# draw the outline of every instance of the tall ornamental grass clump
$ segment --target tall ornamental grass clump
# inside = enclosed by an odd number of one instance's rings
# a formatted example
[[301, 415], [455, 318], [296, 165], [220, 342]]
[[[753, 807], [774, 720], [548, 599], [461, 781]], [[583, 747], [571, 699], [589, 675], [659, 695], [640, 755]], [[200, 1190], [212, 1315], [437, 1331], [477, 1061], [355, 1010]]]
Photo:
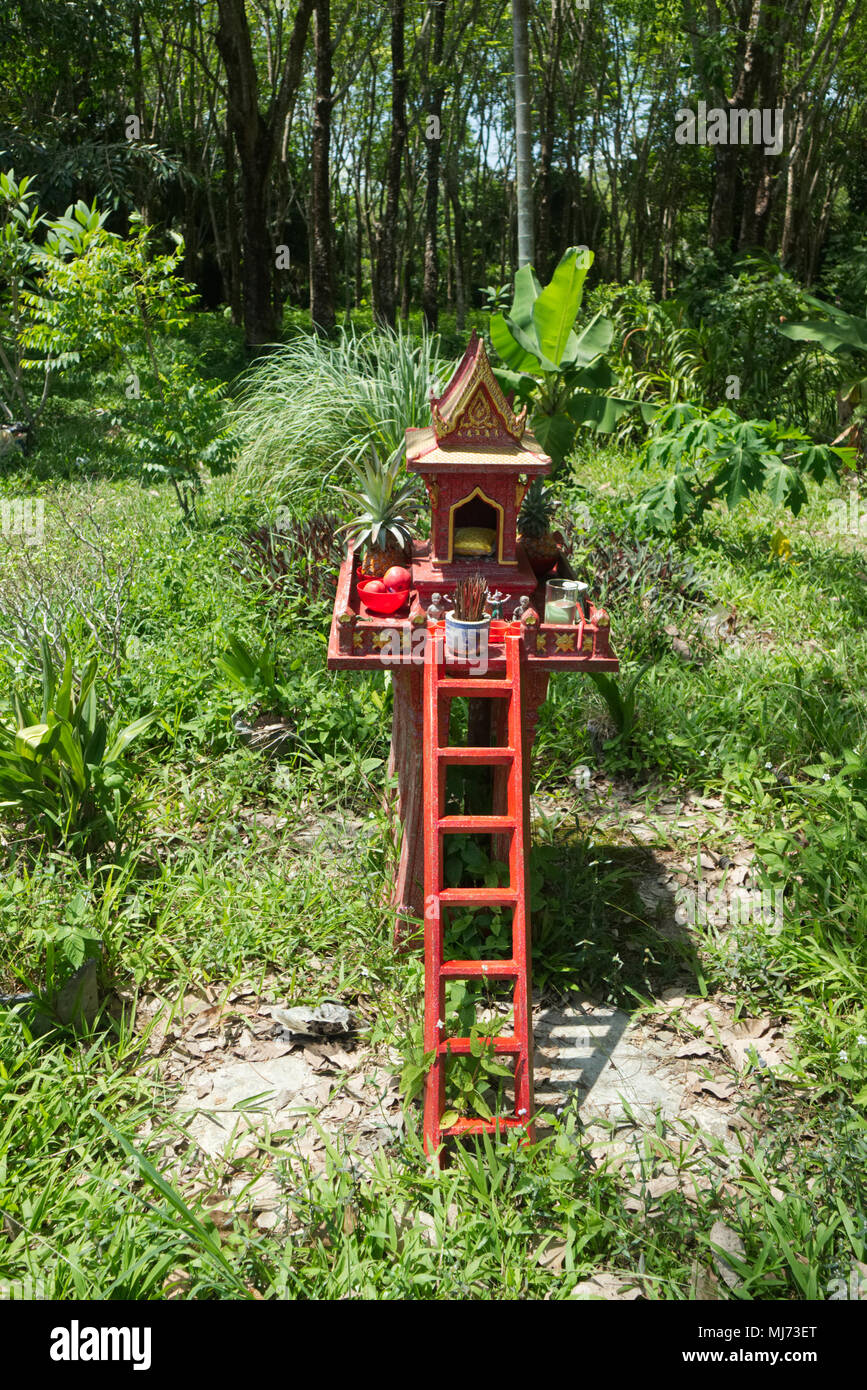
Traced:
[[385, 458], [403, 445], [405, 427], [430, 422], [429, 396], [451, 373], [452, 364], [440, 355], [440, 335], [407, 336], [403, 331], [376, 329], [360, 334], [349, 328], [333, 343], [314, 336], [301, 335], [252, 364], [240, 392], [236, 408], [236, 426], [243, 441], [238, 483], [244, 488], [253, 488], [273, 501], [304, 507], [316, 503], [327, 484], [348, 482], [351, 468], [372, 446]]

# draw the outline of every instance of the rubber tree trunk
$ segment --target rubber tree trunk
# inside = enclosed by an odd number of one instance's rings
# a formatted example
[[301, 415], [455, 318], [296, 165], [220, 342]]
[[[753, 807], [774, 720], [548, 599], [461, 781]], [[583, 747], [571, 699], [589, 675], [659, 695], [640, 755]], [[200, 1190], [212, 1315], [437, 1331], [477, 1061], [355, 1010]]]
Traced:
[[302, 61], [314, 0], [299, 0], [283, 66], [275, 92], [270, 93], [266, 116], [261, 113], [258, 69], [244, 0], [218, 0], [219, 22], [214, 34], [226, 74], [227, 121], [233, 134], [238, 155], [242, 201], [241, 236], [242, 260], [242, 300], [247, 346], [255, 347], [274, 341], [279, 327], [275, 289], [276, 257], [269, 224], [269, 190], [274, 161], [285, 119], [295, 100], [302, 75]]
[[446, 0], [430, 0], [429, 8], [432, 28], [429, 71], [430, 93], [429, 116], [434, 129], [426, 139], [426, 174], [424, 256], [422, 307], [425, 323], [430, 331], [436, 330], [438, 321], [439, 264], [438, 255], [438, 207], [441, 137], [440, 132], [444, 89], [441, 69], [443, 49]]
[[517, 166], [516, 195], [517, 199], [518, 267], [534, 262], [531, 118], [529, 76], [528, 10], [527, 0], [512, 0], [513, 52], [514, 57], [515, 115]]
[[314, 327], [323, 334], [331, 334], [335, 325], [333, 278], [333, 244], [330, 193], [330, 140], [332, 97], [332, 49], [330, 27], [330, 0], [315, 0], [314, 21], [315, 67], [315, 90], [312, 150], [311, 237], [311, 316]]
[[406, 99], [407, 81], [404, 46], [405, 18], [405, 0], [391, 0], [391, 55], [392, 75], [391, 130], [387, 160], [385, 213], [378, 233], [377, 281], [376, 312], [380, 321], [390, 327], [395, 327], [397, 224], [403, 154], [406, 137]]

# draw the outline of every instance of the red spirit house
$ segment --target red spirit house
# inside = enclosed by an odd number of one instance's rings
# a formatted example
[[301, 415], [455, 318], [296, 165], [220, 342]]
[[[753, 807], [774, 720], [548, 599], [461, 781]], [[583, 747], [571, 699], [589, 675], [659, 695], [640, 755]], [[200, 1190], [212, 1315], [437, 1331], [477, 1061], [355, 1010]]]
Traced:
[[[457, 371], [439, 399], [431, 398], [432, 426], [406, 430], [407, 468], [421, 475], [431, 503], [431, 539], [428, 547], [417, 547], [412, 574], [421, 605], [426, 606], [433, 592], [450, 593], [461, 576], [478, 570], [486, 577], [490, 591], [499, 590], [510, 597], [531, 596], [539, 583], [517, 542], [517, 522], [524, 493], [534, 477], [548, 473], [552, 464], [526, 427], [526, 406], [518, 415], [511, 409], [491, 369], [483, 343], [474, 333]], [[475, 551], [461, 541], [472, 532], [477, 537]]]
[[[490, 1039], [495, 1052], [513, 1059], [515, 1114], [495, 1123], [533, 1131], [530, 911], [526, 858], [530, 839], [530, 758], [536, 722], [552, 670], [618, 670], [618, 662], [610, 647], [608, 614], [593, 607], [574, 624], [546, 624], [544, 591], [517, 541], [517, 522], [524, 493], [534, 477], [548, 473], [551, 463], [526, 427], [526, 411], [513, 412], [494, 377], [482, 343], [474, 333], [459, 367], [439, 398], [432, 398], [432, 426], [407, 429], [407, 468], [421, 475], [431, 503], [431, 540], [412, 542], [411, 588], [403, 609], [389, 617], [369, 613], [359, 593], [354, 548], [350, 543], [339, 577], [328, 649], [329, 669], [390, 669], [393, 680], [394, 707], [389, 771], [397, 778], [400, 860], [391, 900], [397, 911], [396, 945], [424, 924], [425, 976], [424, 1049], [434, 1057], [425, 1090], [425, 1148], [433, 1154], [443, 1139], [492, 1130], [493, 1121], [465, 1118], [443, 1129], [448, 1057], [469, 1050], [470, 1039], [444, 1034], [446, 983], [450, 978], [509, 981], [514, 989], [514, 1035]], [[492, 624], [486, 678], [470, 678], [445, 662], [442, 624], [427, 615], [433, 592], [448, 596], [462, 576], [479, 571], [491, 589], [506, 594], [505, 621]], [[443, 924], [454, 906], [494, 906], [512, 912], [512, 950], [508, 960], [447, 960]], [[496, 856], [510, 865], [508, 887], [444, 886], [443, 842], [454, 832], [492, 835]], [[492, 768], [492, 814], [448, 814], [443, 803], [448, 763]], [[452, 698], [467, 698], [471, 706], [488, 706], [490, 735], [457, 747], [450, 747], [448, 707]]]

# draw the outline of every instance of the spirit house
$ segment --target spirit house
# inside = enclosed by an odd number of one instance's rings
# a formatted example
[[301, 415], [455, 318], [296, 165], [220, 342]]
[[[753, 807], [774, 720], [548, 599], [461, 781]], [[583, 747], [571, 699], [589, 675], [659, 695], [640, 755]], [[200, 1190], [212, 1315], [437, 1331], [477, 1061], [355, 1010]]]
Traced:
[[548, 473], [552, 464], [526, 426], [526, 407], [516, 414], [509, 405], [491, 369], [482, 340], [474, 333], [456, 372], [439, 398], [431, 397], [432, 426], [406, 429], [406, 468], [421, 475], [431, 503], [431, 536], [429, 544], [416, 544], [413, 557], [413, 580], [421, 605], [426, 607], [434, 590], [448, 595], [461, 577], [476, 570], [484, 575], [491, 591], [498, 590], [513, 598], [533, 594], [539, 582], [517, 542], [517, 523], [523, 497], [533, 477]]
[[[432, 427], [407, 429], [407, 467], [422, 477], [431, 502], [431, 540], [412, 540], [411, 585], [402, 609], [380, 616], [367, 608], [360, 590], [354, 544], [350, 541], [338, 580], [328, 647], [328, 667], [333, 670], [390, 670], [393, 680], [392, 769], [397, 773], [402, 846], [391, 899], [398, 910], [397, 939], [406, 940], [425, 917], [424, 850], [423, 686], [436, 627], [427, 617], [434, 591], [449, 597], [460, 577], [480, 571], [490, 589], [507, 595], [504, 617], [511, 620], [517, 607], [522, 616], [510, 625], [521, 631], [520, 715], [522, 744], [528, 757], [538, 710], [545, 697], [549, 675], [558, 671], [617, 671], [618, 661], [610, 646], [609, 615], [591, 605], [573, 621], [546, 622], [545, 591], [517, 540], [517, 521], [524, 495], [533, 477], [549, 473], [551, 462], [526, 427], [526, 412], [514, 413], [492, 373], [482, 342], [474, 333], [460, 365], [440, 397], [432, 399]], [[509, 678], [504, 639], [489, 644], [489, 677]]]

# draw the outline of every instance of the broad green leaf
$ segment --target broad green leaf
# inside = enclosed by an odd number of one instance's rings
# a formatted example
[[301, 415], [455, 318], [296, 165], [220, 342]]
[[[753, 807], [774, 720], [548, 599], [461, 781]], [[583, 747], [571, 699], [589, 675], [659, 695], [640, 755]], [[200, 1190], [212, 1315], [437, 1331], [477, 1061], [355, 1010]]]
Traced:
[[616, 384], [617, 377], [604, 357], [599, 356], [591, 365], [574, 370], [570, 370], [566, 378], [570, 389], [605, 393]]
[[765, 451], [761, 438], [748, 426], [739, 426], [732, 433], [732, 437], [725, 452], [725, 461], [715, 475], [716, 492], [724, 496], [729, 510], [733, 510], [743, 498], [758, 487], [763, 479], [764, 465], [772, 456]]
[[55, 679], [52, 659], [47, 637], [43, 632], [40, 641], [42, 672], [42, 721], [46, 720], [53, 701], [55, 685]]
[[620, 418], [638, 405], [637, 401], [609, 396], [594, 396], [582, 391], [577, 391], [572, 396], [567, 407], [570, 416], [576, 425], [591, 425], [598, 433], [607, 433], [612, 431]]
[[799, 472], [777, 456], [767, 462], [765, 472], [765, 488], [774, 506], [789, 506], [796, 515], [807, 498], [806, 488]]
[[16, 747], [23, 745], [32, 750], [36, 750], [42, 747], [50, 740], [52, 729], [49, 724], [39, 724], [17, 729], [15, 741]]
[[550, 281], [538, 294], [532, 306], [532, 313], [540, 346], [545, 357], [559, 368], [581, 303], [585, 278], [593, 257], [577, 247], [569, 247], [561, 258]]
[[564, 365], [587, 366], [608, 349], [611, 343], [614, 331], [614, 323], [598, 312], [586, 327], [577, 334], [574, 347]]
[[156, 718], [156, 713], [152, 712], [134, 721], [120, 732], [105, 755], [104, 764], [111, 764], [119, 758], [130, 744], [149, 728]]
[[535, 338], [536, 330], [533, 314], [535, 302], [542, 292], [542, 288], [533, 268], [525, 264], [516, 271], [512, 303], [508, 315], [518, 327]]
[[540, 363], [538, 354], [532, 350], [532, 342], [528, 347], [526, 336], [520, 343], [516, 336], [517, 326], [513, 332], [512, 321], [508, 320], [504, 314], [493, 315], [490, 321], [491, 342], [496, 351], [509, 368], [517, 372], [540, 372]]
[[561, 462], [566, 458], [574, 443], [576, 432], [576, 426], [568, 416], [561, 412], [552, 415], [539, 412], [532, 417], [532, 428], [538, 442], [555, 462]]
[[513, 392], [517, 400], [529, 398], [536, 384], [533, 378], [524, 373], [494, 366], [493, 373], [505, 395]]
[[61, 721], [70, 718], [72, 685], [73, 679], [73, 664], [71, 655], [68, 655], [65, 662], [60, 686], [55, 695], [54, 708], [56, 714]]
[[63, 753], [67, 767], [71, 773], [76, 785], [82, 793], [87, 789], [87, 775], [85, 769], [82, 748], [68, 722], [64, 721], [58, 727], [58, 747]]

